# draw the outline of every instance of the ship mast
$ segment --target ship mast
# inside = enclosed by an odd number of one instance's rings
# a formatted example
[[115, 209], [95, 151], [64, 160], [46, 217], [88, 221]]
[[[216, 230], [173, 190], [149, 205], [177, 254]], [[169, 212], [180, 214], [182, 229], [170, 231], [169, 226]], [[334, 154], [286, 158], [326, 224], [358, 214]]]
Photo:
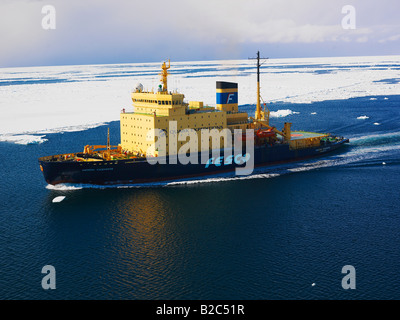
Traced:
[[109, 152], [110, 148], [110, 136], [109, 129], [108, 127], [107, 141], [107, 149]]
[[161, 81], [163, 84], [162, 92], [167, 92], [167, 76], [170, 74], [166, 71], [170, 68], [170, 61], [168, 58], [168, 66], [167, 66], [165, 61], [163, 62], [162, 67], [162, 73], [160, 74], [161, 76]]
[[105, 155], [106, 155], [105, 159], [107, 160], [110, 160], [111, 156], [111, 151], [110, 140], [110, 136], [109, 129], [108, 127], [107, 140], [106, 150]]
[[262, 115], [261, 106], [260, 86], [260, 68], [261, 64], [260, 63], [260, 59], [269, 59], [267, 58], [260, 58], [260, 53], [261, 52], [257, 51], [257, 57], [255, 58], [248, 58], [251, 59], [257, 59], [257, 102], [256, 106], [255, 119], [258, 120], [265, 120], [268, 125], [269, 123], [269, 110], [265, 111], [265, 107], [264, 106], [264, 111]]

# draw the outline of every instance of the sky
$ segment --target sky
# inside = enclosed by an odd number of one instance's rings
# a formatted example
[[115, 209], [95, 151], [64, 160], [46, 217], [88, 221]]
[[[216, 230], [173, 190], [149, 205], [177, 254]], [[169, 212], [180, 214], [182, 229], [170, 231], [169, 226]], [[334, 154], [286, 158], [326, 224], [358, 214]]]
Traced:
[[[400, 0], [206, 0], [65, 0], [0, 0], [0, 67], [14, 67], [122, 63], [158, 62], [169, 58], [173, 61], [225, 60], [253, 58], [259, 49], [262, 57], [279, 58], [395, 55], [400, 54]], [[47, 4], [54, 8], [54, 16], [49, 10], [42, 11]], [[353, 7], [355, 11], [341, 10], [349, 5]]]

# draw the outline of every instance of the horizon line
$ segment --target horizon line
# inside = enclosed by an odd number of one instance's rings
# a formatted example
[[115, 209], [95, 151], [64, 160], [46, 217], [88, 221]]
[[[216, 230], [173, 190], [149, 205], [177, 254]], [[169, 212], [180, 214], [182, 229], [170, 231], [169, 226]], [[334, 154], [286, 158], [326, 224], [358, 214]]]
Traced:
[[[87, 66], [110, 65], [119, 65], [142, 64], [157, 64], [164, 61], [163, 59], [159, 61], [154, 61], [132, 62], [124, 62], [102, 63], [96, 63], [68, 64], [53, 64], [55, 65], [47, 64], [40, 65], [20, 66], [0, 66], [0, 70], [4, 69], [23, 68], [31, 68], [52, 67], [75, 66]], [[358, 55], [328, 56], [318, 56], [296, 57], [289, 57], [273, 58], [269, 57], [268, 60], [282, 60], [305, 59], [310, 59], [333, 58], [345, 58], [368, 57], [400, 57], [400, 55], [392, 54], [387, 55]], [[243, 58], [239, 59], [219, 59], [197, 60], [184, 60], [174, 61], [174, 63], [189, 62], [200, 62], [223, 61], [233, 61], [248, 60], [248, 58]]]

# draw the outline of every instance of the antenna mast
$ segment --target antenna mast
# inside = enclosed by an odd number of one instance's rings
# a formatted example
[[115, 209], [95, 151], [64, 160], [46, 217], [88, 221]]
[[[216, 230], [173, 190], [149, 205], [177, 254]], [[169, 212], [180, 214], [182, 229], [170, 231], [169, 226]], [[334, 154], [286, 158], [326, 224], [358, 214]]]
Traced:
[[107, 140], [107, 147], [106, 145], [107, 149], [106, 153], [107, 157], [106, 155], [107, 160], [110, 160], [111, 156], [110, 138], [109, 128], [108, 127]]
[[266, 113], [265, 110], [262, 116], [261, 113], [261, 106], [260, 87], [260, 68], [261, 64], [260, 63], [260, 59], [269, 59], [267, 58], [260, 58], [260, 53], [261, 52], [257, 51], [257, 57], [255, 58], [248, 58], [251, 59], [257, 59], [257, 101], [255, 117], [256, 120], [266, 120], [268, 125], [269, 121], [269, 109], [267, 112], [267, 117], [265, 118]]
[[160, 74], [161, 76], [161, 81], [163, 84], [162, 92], [167, 92], [167, 77], [169, 74], [167, 70], [170, 68], [170, 61], [168, 58], [168, 66], [167, 66], [165, 61], [163, 62], [162, 67], [162, 73]]
[[110, 150], [110, 136], [109, 129], [108, 127], [107, 140], [107, 150]]

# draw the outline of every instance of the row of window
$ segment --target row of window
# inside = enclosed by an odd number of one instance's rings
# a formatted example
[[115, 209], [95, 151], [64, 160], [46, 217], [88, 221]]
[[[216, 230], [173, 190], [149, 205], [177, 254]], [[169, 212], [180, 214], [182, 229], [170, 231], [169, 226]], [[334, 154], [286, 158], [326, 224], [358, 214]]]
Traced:
[[[171, 121], [176, 121], [175, 119], [171, 119], [173, 120], [166, 118], [162, 119], [158, 119], [158, 122], [160, 122], [160, 120]], [[197, 116], [194, 116], [194, 120], [198, 119], [197, 118]], [[217, 115], [217, 114], [215, 114], [214, 116], [216, 119]], [[181, 122], [183, 120], [182, 117], [180, 118]], [[210, 115], [208, 115], [208, 118], [210, 118]], [[201, 119], [203, 119], [203, 116], [201, 116]], [[189, 117], [188, 118], [189, 120]]]
[[133, 99], [133, 102], [138, 102], [149, 103], [161, 105], [181, 105], [182, 103], [182, 101], [178, 100], [169, 101], [161, 100], [156, 100], [138, 99]]
[[[122, 140], [122, 141], [127, 143], [130, 142], [131, 144], [142, 145], [150, 146], [154, 144], [155, 143], [145, 143], [133, 141], [126, 140]], [[187, 143], [187, 141], [179, 141], [178, 144], [179, 145], [181, 146]], [[221, 137], [221, 141], [223, 144], [224, 139], [225, 138]], [[212, 138], [211, 139], [210, 137], [209, 142], [212, 143]], [[172, 145], [175, 146], [176, 144], [174, 141]], [[168, 147], [168, 142], [166, 142], [166, 146]]]
[[[143, 129], [143, 127], [137, 126], [138, 127], [134, 126], [131, 125], [131, 128], [138, 129]], [[146, 127], [145, 130], [150, 130], [155, 129], [155, 128]], [[200, 128], [207, 125], [207, 124], [203, 123], [200, 126]], [[214, 122], [214, 126], [218, 126], [218, 122]], [[209, 127], [211, 126], [211, 123], [208, 123], [208, 128]], [[194, 124], [194, 127], [197, 128], [197, 124]], [[127, 127], [129, 125], [122, 125]], [[182, 124], [180, 127], [181, 128], [183, 128]], [[124, 131], [123, 134], [126, 134]], [[187, 128], [189, 128], [188, 126]]]
[[[133, 117], [135, 118], [130, 118], [133, 119], [135, 121], [142, 121], [143, 118], [137, 118]], [[147, 122], [151, 122], [151, 119], [143, 119]], [[123, 117], [123, 119], [129, 119], [127, 117]]]
[[[159, 123], [162, 119], [162, 121], [177, 121], [177, 119], [174, 119], [162, 118], [157, 120]], [[142, 121], [143, 119], [143, 118], [140, 117], [138, 118], [133, 117], [135, 118], [131, 118], [131, 120], [136, 121]], [[145, 123], [146, 122], [150, 122], [153, 120], [151, 119], [144, 119]], [[204, 118], [203, 114], [199, 119], [203, 119]], [[197, 116], [194, 116], [194, 120], [197, 120]], [[214, 118], [217, 118], [217, 114], [216, 115], [215, 113]], [[123, 117], [123, 119], [128, 119], [127, 117]], [[211, 118], [210, 114], [209, 116], [208, 114], [208, 118]], [[182, 121], [183, 119], [181, 116], [180, 120]], [[190, 119], [189, 116], [188, 119]]]
[[[131, 124], [131, 128], [143, 129], [143, 127], [139, 126], [135, 127], [137, 126], [132, 126]], [[125, 125], [123, 124], [124, 127], [128, 127], [128, 125]], [[146, 128], [145, 129], [149, 130], [152, 128]]]

